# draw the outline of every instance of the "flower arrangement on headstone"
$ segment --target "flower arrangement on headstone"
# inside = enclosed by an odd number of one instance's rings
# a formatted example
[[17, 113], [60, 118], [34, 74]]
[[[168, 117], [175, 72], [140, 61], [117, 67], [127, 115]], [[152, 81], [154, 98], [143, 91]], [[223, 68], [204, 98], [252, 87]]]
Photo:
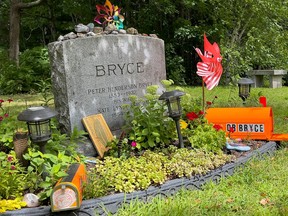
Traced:
[[122, 9], [117, 6], [112, 5], [110, 1], [108, 0], [106, 0], [105, 4], [103, 5], [96, 5], [96, 7], [98, 14], [95, 18], [94, 21], [97, 23], [102, 25], [104, 30], [106, 31], [110, 31], [119, 30], [124, 28], [123, 21], [124, 23], [124, 16], [120, 14], [121, 10]]

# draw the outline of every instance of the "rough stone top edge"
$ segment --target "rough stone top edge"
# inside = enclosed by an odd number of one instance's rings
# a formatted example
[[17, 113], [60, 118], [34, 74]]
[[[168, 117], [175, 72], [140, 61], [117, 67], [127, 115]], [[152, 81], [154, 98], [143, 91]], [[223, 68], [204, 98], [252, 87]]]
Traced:
[[56, 41], [48, 43], [48, 46], [53, 46], [53, 44], [64, 43], [68, 41], [75, 40], [82, 40], [94, 38], [107, 37], [133, 37], [148, 38], [154, 40], [159, 40], [163, 42], [164, 42], [164, 40], [160, 38], [157, 38], [148, 36], [140, 35], [124, 34], [118, 34], [116, 35], [110, 34], [108, 35], [99, 35], [87, 37], [82, 38], [80, 37], [73, 39], [66, 40], [60, 41]]

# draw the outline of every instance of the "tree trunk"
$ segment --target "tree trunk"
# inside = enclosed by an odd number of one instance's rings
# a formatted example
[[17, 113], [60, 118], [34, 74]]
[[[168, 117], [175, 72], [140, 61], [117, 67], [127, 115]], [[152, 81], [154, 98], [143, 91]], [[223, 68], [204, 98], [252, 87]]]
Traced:
[[44, 1], [46, 0], [37, 0], [33, 2], [27, 3], [22, 3], [21, 0], [11, 0], [10, 3], [10, 17], [9, 21], [10, 26], [9, 33], [9, 58], [17, 64], [18, 67], [19, 63], [19, 48], [20, 28], [20, 14], [22, 9], [30, 8], [38, 5]]
[[9, 39], [9, 56], [10, 60], [14, 61], [17, 65], [18, 67], [19, 63], [19, 47], [20, 27], [20, 11], [18, 6], [19, 0], [11, 0], [10, 13], [10, 20]]

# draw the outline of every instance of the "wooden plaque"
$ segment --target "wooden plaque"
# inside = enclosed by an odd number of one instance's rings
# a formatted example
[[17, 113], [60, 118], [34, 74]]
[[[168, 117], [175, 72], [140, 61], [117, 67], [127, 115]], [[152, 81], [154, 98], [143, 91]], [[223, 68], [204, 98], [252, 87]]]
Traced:
[[113, 138], [113, 136], [102, 114], [94, 114], [96, 115], [92, 115], [82, 118], [82, 122], [87, 131], [92, 142], [100, 158], [103, 158], [104, 154], [108, 149], [106, 148], [107, 142], [111, 141]]

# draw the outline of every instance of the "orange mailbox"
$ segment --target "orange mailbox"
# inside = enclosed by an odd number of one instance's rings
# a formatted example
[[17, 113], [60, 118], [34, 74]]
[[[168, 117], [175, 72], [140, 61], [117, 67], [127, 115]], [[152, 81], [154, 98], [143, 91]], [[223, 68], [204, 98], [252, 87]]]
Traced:
[[274, 134], [273, 131], [274, 128], [273, 123], [273, 113], [271, 107], [250, 107], [244, 108], [211, 108], [207, 109], [206, 118], [210, 123], [217, 124], [221, 125], [223, 129], [229, 132], [230, 128], [234, 128], [233, 133], [229, 133], [231, 138], [238, 138], [247, 139], [260, 140], [279, 141], [288, 140], [288, 134]]
[[83, 164], [71, 164], [67, 172], [68, 176], [65, 177], [59, 180], [55, 187], [54, 186], [50, 199], [51, 197], [51, 211], [54, 212], [64, 211], [68, 210], [79, 209], [81, 205], [82, 201], [82, 195], [83, 185], [85, 181], [86, 183], [86, 172], [85, 165]]

